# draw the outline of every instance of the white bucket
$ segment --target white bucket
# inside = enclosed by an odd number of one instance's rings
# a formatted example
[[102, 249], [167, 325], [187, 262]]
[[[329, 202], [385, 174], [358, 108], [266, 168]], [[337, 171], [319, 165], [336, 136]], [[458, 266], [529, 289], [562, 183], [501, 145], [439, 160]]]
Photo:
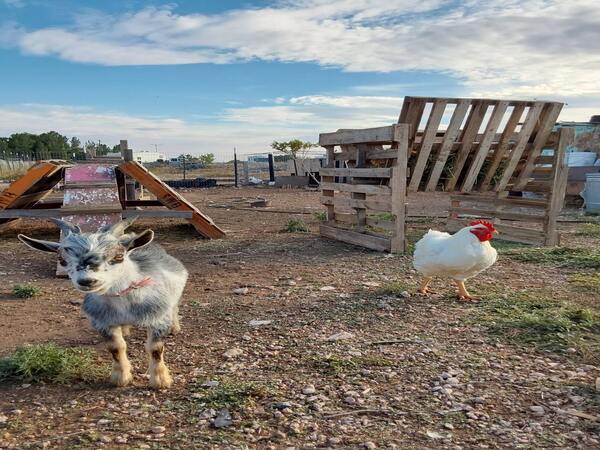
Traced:
[[569, 152], [568, 155], [568, 167], [576, 167], [593, 166], [596, 160], [597, 156], [596, 152]]
[[585, 203], [585, 208], [589, 211], [600, 212], [600, 173], [591, 173], [586, 175], [586, 181], [584, 189], [580, 194], [583, 198]]

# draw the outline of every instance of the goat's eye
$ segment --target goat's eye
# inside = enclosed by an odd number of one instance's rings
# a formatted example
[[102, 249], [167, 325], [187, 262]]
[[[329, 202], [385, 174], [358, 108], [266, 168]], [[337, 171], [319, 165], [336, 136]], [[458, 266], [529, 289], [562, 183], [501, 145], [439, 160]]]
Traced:
[[59, 254], [58, 260], [60, 265], [63, 266], [63, 267], [67, 265], [67, 263], [65, 259], [61, 256]]
[[122, 255], [118, 255], [113, 258], [113, 259], [108, 262], [112, 265], [122, 263], [124, 259], [124, 256]]

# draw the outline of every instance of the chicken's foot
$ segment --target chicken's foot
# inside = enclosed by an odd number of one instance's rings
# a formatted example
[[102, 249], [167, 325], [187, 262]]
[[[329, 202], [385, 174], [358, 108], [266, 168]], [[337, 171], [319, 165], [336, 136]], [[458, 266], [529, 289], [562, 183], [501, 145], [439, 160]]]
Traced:
[[433, 293], [434, 293], [428, 286], [432, 279], [432, 277], [425, 277], [422, 282], [417, 292], [421, 294], [426, 295]]
[[459, 300], [467, 302], [477, 302], [479, 301], [481, 297], [470, 295], [465, 286], [464, 281], [456, 280], [454, 280], [458, 288], [458, 291], [457, 296]]

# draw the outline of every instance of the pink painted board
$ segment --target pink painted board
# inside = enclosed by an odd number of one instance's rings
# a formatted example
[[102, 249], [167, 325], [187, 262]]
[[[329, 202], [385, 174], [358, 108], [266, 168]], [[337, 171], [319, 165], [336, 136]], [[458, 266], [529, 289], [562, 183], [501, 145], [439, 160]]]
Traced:
[[75, 165], [65, 170], [65, 183], [103, 182], [110, 182], [116, 180], [114, 165], [102, 164], [83, 164], [79, 165]]

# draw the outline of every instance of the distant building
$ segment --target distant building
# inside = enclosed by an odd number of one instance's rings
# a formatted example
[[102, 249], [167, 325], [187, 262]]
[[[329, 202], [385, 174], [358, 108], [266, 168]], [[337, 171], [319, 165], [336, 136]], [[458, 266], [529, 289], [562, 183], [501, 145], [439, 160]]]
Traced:
[[160, 160], [165, 161], [166, 158], [164, 153], [155, 152], [151, 151], [133, 151], [133, 156], [134, 160], [141, 163], [150, 162], [155, 162]]

